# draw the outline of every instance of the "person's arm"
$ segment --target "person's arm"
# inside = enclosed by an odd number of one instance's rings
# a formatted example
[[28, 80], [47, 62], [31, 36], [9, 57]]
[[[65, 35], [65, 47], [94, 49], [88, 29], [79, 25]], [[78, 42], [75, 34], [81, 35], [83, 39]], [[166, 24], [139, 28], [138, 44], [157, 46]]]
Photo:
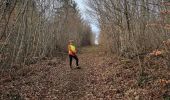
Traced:
[[72, 52], [70, 45], [68, 45], [68, 51], [71, 51]]
[[68, 49], [69, 51], [73, 52], [70, 45], [69, 44]]

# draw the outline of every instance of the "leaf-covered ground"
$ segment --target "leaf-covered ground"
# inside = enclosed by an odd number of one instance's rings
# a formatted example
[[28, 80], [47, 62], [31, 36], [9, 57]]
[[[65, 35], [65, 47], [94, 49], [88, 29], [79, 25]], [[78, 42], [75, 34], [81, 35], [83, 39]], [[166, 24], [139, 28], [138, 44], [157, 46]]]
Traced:
[[68, 59], [54, 58], [50, 60], [46, 59], [47, 60], [40, 61], [35, 64], [28, 66], [21, 67], [15, 66], [9, 71], [1, 71], [0, 88], [0, 99], [3, 100], [170, 100], [170, 83], [169, 81], [170, 77], [170, 73], [169, 69], [165, 65], [164, 60], [160, 58], [154, 58], [150, 61], [143, 65], [144, 70], [142, 74], [140, 72], [141, 68], [136, 60], [123, 59], [107, 54], [96, 47], [86, 47], [81, 50], [80, 54], [78, 54], [80, 61], [80, 65], [81, 69], [76, 69], [71, 70], [68, 65]]

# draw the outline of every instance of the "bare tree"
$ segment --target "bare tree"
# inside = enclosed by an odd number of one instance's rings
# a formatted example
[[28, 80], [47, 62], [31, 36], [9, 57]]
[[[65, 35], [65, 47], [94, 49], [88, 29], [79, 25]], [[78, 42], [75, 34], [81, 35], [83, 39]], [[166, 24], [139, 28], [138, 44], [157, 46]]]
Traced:
[[77, 9], [76, 3], [71, 0], [15, 0], [12, 1], [8, 0], [4, 0], [0, 2], [0, 10], [1, 8], [0, 17], [0, 26], [2, 26], [0, 29], [0, 53], [2, 56], [0, 63], [1, 67], [6, 68], [14, 65], [15, 64], [28, 64], [32, 63], [33, 59], [40, 59], [44, 57], [49, 56], [53, 57], [58, 55], [57, 51], [61, 50], [65, 52], [67, 48], [67, 43], [69, 39], [74, 39], [79, 47], [80, 46], [85, 45], [89, 45], [91, 40], [90, 39], [90, 34], [92, 34], [90, 27], [83, 21]]

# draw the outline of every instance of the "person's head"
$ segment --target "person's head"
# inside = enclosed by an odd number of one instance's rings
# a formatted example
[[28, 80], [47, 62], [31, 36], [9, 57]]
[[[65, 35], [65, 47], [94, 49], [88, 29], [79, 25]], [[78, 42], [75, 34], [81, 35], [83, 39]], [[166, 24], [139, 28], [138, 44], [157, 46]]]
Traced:
[[73, 44], [73, 40], [69, 40], [69, 44]]

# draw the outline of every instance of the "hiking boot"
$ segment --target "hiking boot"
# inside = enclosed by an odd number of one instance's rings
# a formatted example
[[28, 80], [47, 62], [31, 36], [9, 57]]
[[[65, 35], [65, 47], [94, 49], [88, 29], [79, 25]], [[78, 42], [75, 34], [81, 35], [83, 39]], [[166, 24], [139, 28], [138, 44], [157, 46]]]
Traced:
[[77, 66], [77, 69], [81, 69], [81, 67]]

